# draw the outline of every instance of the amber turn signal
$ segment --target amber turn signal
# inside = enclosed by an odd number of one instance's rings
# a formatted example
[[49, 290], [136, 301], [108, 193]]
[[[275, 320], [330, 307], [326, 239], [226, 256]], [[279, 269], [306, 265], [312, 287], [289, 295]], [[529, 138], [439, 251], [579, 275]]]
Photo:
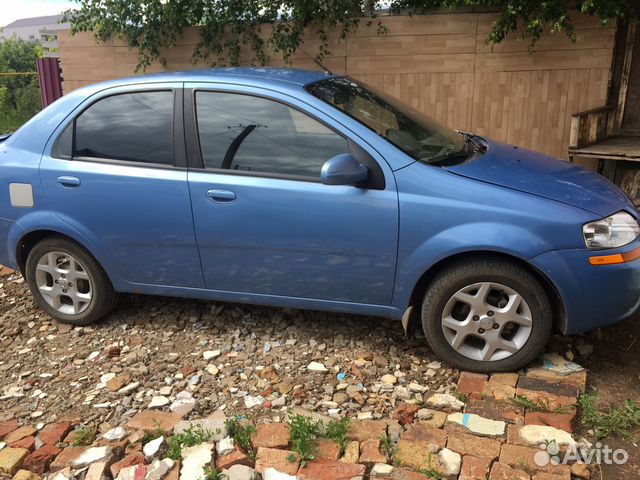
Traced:
[[589, 263], [592, 265], [608, 265], [626, 263], [640, 258], [640, 248], [637, 248], [629, 252], [618, 254], [598, 256], [591, 256], [589, 259]]

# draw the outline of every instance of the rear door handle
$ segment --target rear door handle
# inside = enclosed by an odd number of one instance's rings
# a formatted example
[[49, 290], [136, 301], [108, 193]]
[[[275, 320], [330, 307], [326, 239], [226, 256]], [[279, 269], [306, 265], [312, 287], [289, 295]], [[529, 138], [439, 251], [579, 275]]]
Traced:
[[207, 191], [207, 196], [212, 200], [219, 203], [226, 203], [234, 201], [237, 198], [234, 192], [227, 190], [212, 189]]
[[79, 178], [72, 176], [61, 176], [57, 178], [57, 182], [64, 187], [69, 188], [74, 188], [79, 187], [81, 183]]

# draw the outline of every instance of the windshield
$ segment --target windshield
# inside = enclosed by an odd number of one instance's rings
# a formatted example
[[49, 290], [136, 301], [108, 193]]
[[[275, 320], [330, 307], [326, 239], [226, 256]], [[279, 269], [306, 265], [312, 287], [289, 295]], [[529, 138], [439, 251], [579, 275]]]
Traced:
[[325, 79], [307, 87], [308, 92], [352, 117], [392, 143], [416, 160], [428, 163], [432, 163], [446, 159], [452, 155], [466, 154], [465, 136], [439, 123], [420, 112], [362, 83], [357, 83], [346, 77]]

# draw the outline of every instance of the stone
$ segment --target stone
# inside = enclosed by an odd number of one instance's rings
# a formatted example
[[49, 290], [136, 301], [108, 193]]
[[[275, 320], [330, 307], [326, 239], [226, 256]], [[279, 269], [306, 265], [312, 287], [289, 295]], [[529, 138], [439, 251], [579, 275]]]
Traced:
[[555, 395], [546, 391], [538, 390], [529, 390], [524, 388], [518, 387], [516, 391], [516, 396], [521, 397], [535, 404], [542, 405], [546, 410], [555, 411], [558, 413], [574, 413], [577, 397], [572, 396], [572, 397], [567, 396]]
[[143, 430], [147, 432], [157, 431], [159, 429], [168, 433], [172, 432], [174, 428], [180, 420], [181, 417], [175, 413], [146, 410], [141, 412], [140, 412], [130, 419], [126, 426], [131, 430]]
[[297, 480], [297, 477], [294, 475], [289, 475], [285, 473], [279, 471], [272, 467], [269, 467], [265, 469], [263, 476], [262, 475], [263, 480]]
[[160, 449], [164, 442], [164, 435], [150, 441], [144, 445], [143, 449], [143, 453], [145, 457], [149, 460], [155, 457]]
[[70, 466], [72, 462], [88, 449], [88, 447], [75, 447], [71, 446], [64, 449], [54, 460], [49, 467], [50, 471], [55, 472], [65, 469]]
[[0, 474], [3, 474], [13, 476], [20, 468], [24, 460], [30, 452], [26, 449], [6, 447], [0, 451]]
[[227, 419], [225, 415], [222, 411], [218, 410], [204, 419], [185, 421], [180, 421], [175, 427], [175, 433], [177, 434], [182, 433], [189, 428], [199, 426], [203, 428], [203, 429], [212, 433], [211, 441], [219, 441], [228, 435], [226, 424]]
[[447, 477], [452, 476], [457, 476], [460, 472], [461, 467], [462, 459], [461, 455], [447, 448], [443, 448], [443, 449], [439, 451], [437, 457], [439, 465], [439, 469], [442, 474]]
[[233, 452], [235, 448], [233, 438], [227, 436], [221, 440], [216, 444], [216, 455], [221, 456], [227, 455]]
[[464, 413], [477, 415], [488, 419], [502, 421], [510, 423], [522, 424], [524, 421], [524, 408], [514, 404], [512, 401], [503, 401], [470, 399], [465, 406]]
[[147, 469], [146, 465], [142, 464], [126, 467], [121, 470], [116, 480], [141, 480], [146, 477]]
[[420, 423], [436, 428], [443, 428], [446, 422], [447, 418], [447, 414], [444, 412], [436, 411], [432, 411], [431, 418], [423, 420], [420, 420]]
[[397, 378], [393, 375], [389, 374], [385, 374], [380, 379], [383, 384], [394, 385], [397, 383]]
[[478, 415], [472, 414], [453, 413], [447, 416], [447, 422], [458, 424], [465, 428], [472, 433], [483, 436], [492, 437], [497, 437], [505, 435], [506, 425], [505, 421], [498, 421], [485, 418]]
[[9, 445], [23, 439], [27, 437], [35, 436], [37, 434], [37, 430], [30, 426], [22, 426], [15, 430], [5, 436], [4, 441]]
[[0, 440], [4, 440], [5, 437], [12, 432], [18, 429], [20, 426], [16, 419], [12, 419], [4, 422], [0, 422]]
[[[37, 474], [27, 470], [19, 470], [14, 476], [12, 480], [41, 480], [41, 476]], [[87, 477], [85, 477], [85, 480], [87, 480]]]
[[569, 446], [575, 446], [576, 442], [571, 434], [553, 427], [536, 425], [526, 425], [519, 428], [518, 431], [519, 436], [525, 445], [530, 446], [538, 446], [542, 444], [555, 443], [560, 447]]
[[36, 441], [35, 437], [31, 436], [30, 437], [26, 437], [10, 444], [7, 446], [14, 448], [23, 448], [29, 450], [30, 452], [34, 450]]
[[298, 480], [332, 480], [360, 478], [366, 473], [366, 466], [361, 464], [338, 462], [321, 459], [313, 462], [308, 462], [305, 466], [300, 468], [297, 475]]
[[556, 373], [543, 367], [534, 367], [528, 369], [525, 377], [539, 379], [552, 383], [561, 382], [566, 385], [572, 385], [581, 392], [584, 392], [586, 388], [587, 376], [586, 370], [571, 373], [563, 376]]
[[546, 392], [558, 396], [562, 396], [572, 398], [577, 397], [579, 393], [579, 390], [575, 385], [567, 384], [560, 380], [554, 382], [525, 376], [519, 380], [517, 388], [522, 390]]
[[107, 440], [110, 441], [117, 441], [122, 439], [127, 436], [127, 433], [125, 429], [121, 427], [117, 427], [107, 431], [107, 432], [103, 434], [102, 438]]
[[330, 439], [322, 438], [317, 440], [315, 446], [317, 452], [316, 457], [331, 460], [338, 460], [340, 456], [341, 450], [340, 445], [335, 441]]
[[106, 480], [107, 478], [108, 466], [106, 462], [97, 462], [90, 465], [86, 473], [84, 480]]
[[356, 463], [359, 461], [360, 451], [360, 443], [357, 441], [350, 441], [346, 443], [342, 457], [338, 460], [341, 462], [348, 463]]
[[251, 439], [251, 443], [255, 451], [256, 450], [261, 447], [287, 449], [289, 442], [289, 428], [287, 424], [281, 423], [273, 423], [269, 424], [258, 424], [256, 427], [256, 432]]
[[119, 461], [114, 463], [110, 467], [110, 471], [113, 478], [118, 477], [119, 473], [122, 469], [130, 467], [141, 464], [144, 464], [145, 460], [144, 453], [137, 451], [129, 453], [126, 457]]
[[349, 425], [346, 437], [348, 440], [352, 440], [360, 442], [370, 439], [378, 439], [382, 436], [386, 435], [387, 431], [387, 423], [382, 420], [354, 420]]
[[182, 448], [182, 465], [180, 473], [180, 480], [189, 480], [198, 479], [205, 476], [205, 467], [212, 466], [213, 460], [213, 456], [214, 444], [210, 443], [203, 443], [195, 446]]
[[516, 469], [506, 464], [497, 462], [493, 464], [490, 473], [490, 480], [530, 480], [531, 476], [521, 470]]
[[526, 411], [524, 421], [525, 425], [540, 425], [553, 427], [570, 433], [573, 431], [572, 425], [573, 419], [576, 417], [572, 414], [566, 414], [542, 412]]
[[486, 480], [488, 477], [492, 460], [471, 455], [464, 455], [462, 458], [462, 464], [460, 474], [457, 480]]
[[312, 361], [314, 362], [310, 362], [307, 366], [307, 370], [313, 372], [317, 372], [324, 373], [329, 371], [323, 363]]
[[445, 447], [447, 440], [447, 432], [443, 430], [437, 429], [420, 423], [416, 423], [411, 426], [399, 440], [395, 457], [401, 465], [412, 468], [416, 470], [429, 467], [429, 460], [440, 450]]
[[46, 426], [42, 429], [38, 435], [39, 440], [41, 440], [44, 444], [48, 444], [55, 445], [63, 441], [68, 434], [74, 427], [68, 422], [57, 422]]
[[385, 463], [378, 463], [373, 466], [370, 473], [370, 477], [387, 477], [391, 475], [394, 471], [394, 467]]
[[411, 392], [414, 393], [423, 393], [427, 391], [429, 389], [426, 387], [421, 385], [414, 382], [410, 383], [409, 383], [408, 387]]
[[506, 444], [502, 447], [499, 459], [500, 463], [508, 465], [515, 468], [520, 468], [523, 464], [535, 471], [543, 471], [560, 475], [570, 473], [570, 467], [567, 465], [555, 465], [552, 463], [542, 466], [538, 465], [536, 461], [536, 454], [545, 453], [539, 448], [535, 448], [516, 445]]
[[413, 423], [417, 413], [420, 409], [419, 405], [407, 403], [403, 403], [398, 406], [394, 412], [393, 417], [396, 420], [403, 426]]
[[447, 448], [464, 456], [469, 455], [485, 458], [491, 460], [497, 459], [500, 454], [501, 446], [502, 445], [500, 441], [459, 432], [448, 432]]
[[254, 462], [250, 460], [246, 453], [243, 451], [236, 445], [231, 453], [221, 456], [216, 457], [216, 468], [219, 470], [229, 469], [236, 465], [244, 465], [250, 467], [254, 467]]
[[367, 465], [379, 463], [386, 463], [387, 461], [386, 455], [383, 454], [380, 449], [381, 443], [380, 439], [370, 439], [360, 443], [360, 455], [358, 463], [368, 464]]
[[206, 362], [207, 361], [214, 359], [220, 356], [222, 351], [218, 350], [214, 350], [212, 351], [207, 351], [203, 352], [203, 358]]
[[91, 447], [82, 452], [79, 456], [70, 462], [70, 466], [77, 468], [81, 468], [96, 462], [105, 462], [110, 463], [113, 457], [113, 449], [108, 446], [104, 446], [100, 447]]
[[430, 407], [440, 409], [447, 411], [461, 411], [465, 404], [453, 395], [441, 393], [436, 393], [429, 397], [426, 402]]
[[226, 480], [255, 480], [256, 476], [256, 470], [246, 465], [235, 465], [227, 469], [222, 470], [222, 475], [226, 476]]
[[23, 463], [23, 468], [30, 471], [40, 474], [43, 474], [47, 472], [51, 464], [62, 451], [61, 449], [54, 445], [49, 444], [45, 444], [26, 457]]
[[47, 476], [47, 480], [69, 480], [74, 478], [74, 476], [73, 472], [70, 467], [67, 467], [63, 469], [55, 472]]
[[165, 406], [169, 404], [170, 402], [169, 398], [165, 396], [161, 395], [157, 396], [153, 396], [147, 408], [151, 409], [156, 408], [160, 408]]
[[487, 375], [468, 372], [464, 371], [460, 375], [457, 385], [457, 389], [460, 394], [473, 398], [481, 398], [485, 388], [485, 385], [488, 379]]
[[290, 451], [264, 447], [260, 447], [257, 451], [255, 468], [258, 473], [263, 474], [266, 468], [272, 467], [280, 472], [290, 475], [296, 475], [300, 464], [300, 458], [297, 453]]
[[145, 480], [161, 480], [165, 478], [167, 474], [171, 471], [175, 464], [175, 461], [169, 458], [161, 459], [157, 459], [147, 466], [146, 471], [147, 469]]
[[584, 463], [575, 463], [571, 465], [571, 475], [578, 478], [582, 480], [590, 480], [592, 473], [589, 465]]
[[176, 400], [170, 405], [169, 409], [174, 413], [182, 417], [183, 417], [192, 411], [195, 407], [196, 402], [191, 393], [187, 392], [181, 392], [176, 396]]
[[106, 388], [111, 392], [117, 392], [123, 388], [131, 378], [131, 374], [121, 374], [111, 379], [106, 382]]

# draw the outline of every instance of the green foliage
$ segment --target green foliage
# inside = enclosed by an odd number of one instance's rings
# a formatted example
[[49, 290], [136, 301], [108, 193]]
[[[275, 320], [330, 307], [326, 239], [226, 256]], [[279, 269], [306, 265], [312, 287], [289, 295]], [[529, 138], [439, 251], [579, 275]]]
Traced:
[[[0, 75], [0, 133], [12, 132], [19, 127], [41, 109], [41, 100], [37, 76], [33, 74], [26, 75]], [[42, 49], [36, 42], [26, 42], [15, 37], [0, 40], [0, 73], [21, 73], [36, 72], [36, 59], [42, 56]]]
[[632, 434], [632, 429], [640, 424], [640, 404], [632, 400], [627, 400], [620, 406], [616, 407], [612, 407], [606, 412], [599, 411], [597, 407], [597, 393], [583, 394], [579, 399], [579, 403], [581, 407], [581, 418], [583, 423], [594, 430], [595, 436], [599, 440], [618, 434], [624, 436], [628, 436]]
[[394, 443], [392, 438], [388, 434], [384, 434], [380, 436], [381, 444], [381, 449], [388, 461], [395, 465], [397, 463], [396, 456], [397, 451], [397, 447]]
[[349, 418], [345, 417], [339, 420], [331, 420], [328, 424], [324, 436], [335, 441], [340, 447], [340, 453], [343, 454], [346, 446], [346, 438], [348, 429], [351, 422]]
[[72, 446], [77, 447], [86, 446], [91, 445], [95, 437], [95, 433], [96, 433], [94, 428], [88, 426], [84, 426], [76, 430], [76, 435], [73, 440]]
[[290, 414], [289, 419], [290, 439], [291, 449], [300, 455], [301, 463], [302, 467], [309, 461], [315, 460], [316, 456], [316, 450], [315, 443], [322, 431], [322, 421], [315, 421], [305, 415]]
[[433, 457], [431, 453], [429, 453], [428, 460], [428, 467], [418, 469], [417, 472], [421, 473], [429, 478], [436, 480], [444, 480], [445, 478], [437, 469], [432, 466]]
[[[192, 447], [208, 441], [213, 435], [212, 431], [207, 430], [201, 425], [191, 425], [181, 433], [174, 435], [167, 440], [167, 451], [165, 456], [176, 461], [182, 459], [182, 449], [185, 447]], [[210, 480], [208, 476], [205, 480]], [[213, 480], [218, 477], [212, 477]]]
[[[544, 31], [563, 32], [575, 42], [574, 24], [567, 8], [576, 8], [586, 14], [598, 16], [603, 25], [617, 18], [626, 18], [638, 12], [637, 0], [577, 0], [573, 4], [562, 0], [407, 0], [330, 0], [227, 0], [223, 1], [203, 0], [101, 0], [74, 0], [79, 4], [77, 9], [66, 11], [64, 20], [72, 23], [72, 32], [93, 32], [97, 40], [105, 41], [115, 36], [125, 39], [131, 48], [139, 51], [139, 68], [145, 69], [154, 60], [164, 61], [161, 54], [162, 48], [174, 46], [188, 26], [201, 26], [199, 41], [193, 52], [193, 62], [202, 60], [212, 65], [221, 64], [220, 57], [233, 66], [242, 63], [263, 63], [267, 60], [266, 46], [281, 53], [287, 62], [302, 45], [304, 34], [320, 41], [314, 53], [319, 60], [330, 54], [328, 35], [335, 31], [342, 40], [363, 22], [370, 25], [377, 21], [378, 33], [385, 33], [387, 29], [377, 16], [376, 11], [387, 6], [392, 13], [420, 14], [463, 7], [484, 11], [494, 10], [500, 13], [487, 39], [491, 43], [498, 43], [522, 25], [532, 47]], [[264, 24], [271, 24], [273, 28], [264, 28]]]
[[217, 469], [206, 466], [204, 469], [205, 476], [200, 479], [201, 480], [227, 480], [228, 476], [224, 474], [223, 474], [219, 471]]
[[256, 454], [251, 444], [251, 438], [256, 432], [256, 428], [251, 424], [244, 424], [234, 417], [227, 420], [226, 424], [228, 435], [232, 437], [234, 441], [247, 455], [250, 459], [255, 460]]
[[570, 408], [566, 406], [557, 406], [553, 408], [550, 405], [548, 401], [538, 400], [530, 400], [529, 398], [522, 396], [515, 396], [512, 400], [515, 405], [526, 408], [530, 411], [534, 412], [538, 412], [560, 414], [564, 414], [569, 412]]

